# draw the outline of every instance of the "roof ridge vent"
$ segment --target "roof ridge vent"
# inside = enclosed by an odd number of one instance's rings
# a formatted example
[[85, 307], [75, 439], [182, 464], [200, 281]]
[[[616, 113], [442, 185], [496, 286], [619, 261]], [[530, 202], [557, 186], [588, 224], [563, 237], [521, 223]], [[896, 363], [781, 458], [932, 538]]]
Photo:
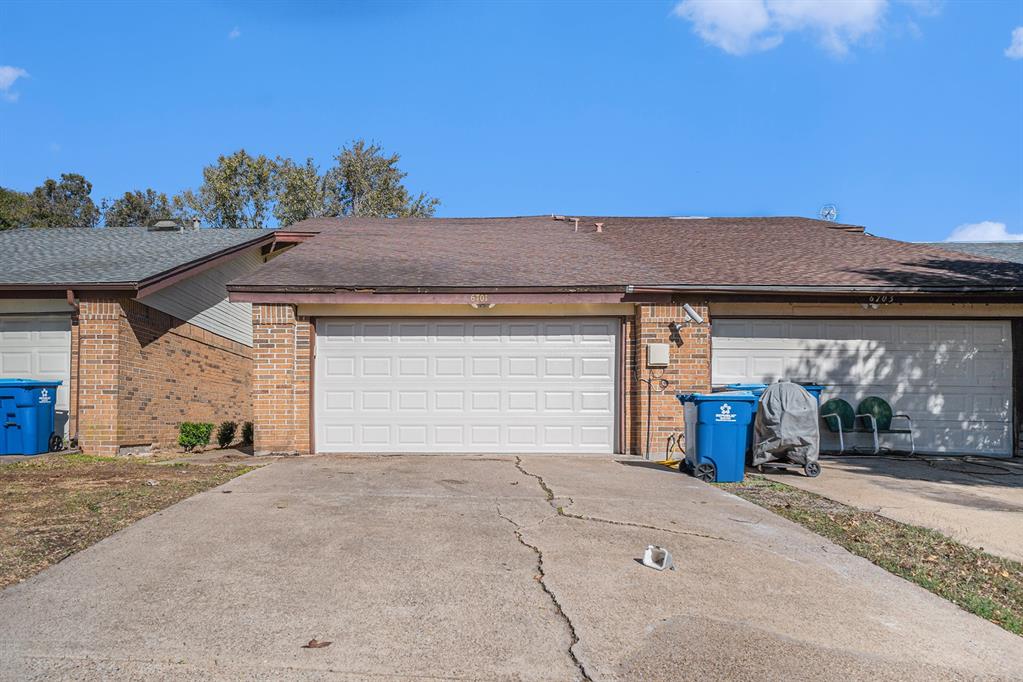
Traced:
[[837, 223], [829, 221], [820, 221], [825, 223], [824, 226], [827, 229], [853, 233], [864, 234], [865, 230], [864, 226]]

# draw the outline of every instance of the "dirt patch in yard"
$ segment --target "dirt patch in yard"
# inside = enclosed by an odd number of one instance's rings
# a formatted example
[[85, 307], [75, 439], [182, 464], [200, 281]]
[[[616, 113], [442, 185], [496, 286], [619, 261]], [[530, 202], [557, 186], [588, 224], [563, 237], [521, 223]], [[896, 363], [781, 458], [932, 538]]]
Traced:
[[858, 555], [951, 601], [964, 609], [989, 620], [1016, 634], [1023, 635], [1023, 564], [991, 555], [957, 542], [933, 530], [897, 522], [872, 512], [862, 511], [817, 495], [757, 476], [750, 476], [740, 483], [718, 485], [724, 489], [800, 524]]
[[217, 486], [254, 468], [235, 464], [160, 464], [143, 457], [96, 457], [78, 454], [45, 456], [0, 467], [0, 589], [20, 581], [146, 516], [197, 493]]

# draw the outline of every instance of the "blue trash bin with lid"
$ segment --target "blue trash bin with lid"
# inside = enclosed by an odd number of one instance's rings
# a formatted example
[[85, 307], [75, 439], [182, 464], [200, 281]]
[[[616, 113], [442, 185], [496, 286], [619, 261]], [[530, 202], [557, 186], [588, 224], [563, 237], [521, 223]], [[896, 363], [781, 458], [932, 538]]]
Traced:
[[58, 388], [62, 381], [42, 381], [23, 379], [0, 379], [0, 455], [36, 455], [59, 449], [63, 446], [63, 437], [55, 432], [55, 411]]
[[677, 398], [683, 405], [685, 417], [686, 451], [685, 469], [701, 480], [712, 482], [738, 482], [744, 479], [747, 445], [750, 428], [758, 399], [751, 391], [732, 391], [719, 393], [699, 394], [678, 394]]
[[[728, 391], [750, 391], [759, 399], [768, 385], [764, 383], [733, 383], [725, 386]], [[799, 383], [805, 389], [820, 403], [821, 394], [825, 387], [822, 385]]]

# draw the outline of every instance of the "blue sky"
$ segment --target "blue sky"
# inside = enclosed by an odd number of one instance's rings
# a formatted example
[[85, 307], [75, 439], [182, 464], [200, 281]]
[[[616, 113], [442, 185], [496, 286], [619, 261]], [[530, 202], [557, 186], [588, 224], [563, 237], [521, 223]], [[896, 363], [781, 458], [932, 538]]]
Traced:
[[80, 172], [93, 182], [95, 200], [148, 186], [171, 193], [199, 184], [202, 166], [237, 148], [270, 155], [311, 156], [324, 166], [340, 145], [363, 136], [402, 154], [408, 184], [442, 199], [438, 215], [602, 214], [607, 215], [813, 215], [827, 202], [838, 205], [840, 221], [866, 225], [875, 234], [910, 240], [944, 240], [959, 226], [975, 224], [982, 235], [1023, 235], [1023, 29], [1023, 1], [969, 2], [691, 0], [684, 2], [611, 3], [444, 2], [355, 4], [299, 3], [3, 3], [0, 7], [0, 185], [26, 190], [62, 172]]

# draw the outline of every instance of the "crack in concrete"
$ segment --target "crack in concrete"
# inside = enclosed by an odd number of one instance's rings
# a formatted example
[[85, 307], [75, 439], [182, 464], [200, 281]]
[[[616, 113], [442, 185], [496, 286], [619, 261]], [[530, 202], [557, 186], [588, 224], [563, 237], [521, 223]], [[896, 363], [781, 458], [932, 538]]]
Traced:
[[[556, 496], [554, 492], [541, 476], [525, 469], [522, 465], [521, 457], [516, 456], [515, 468], [522, 474], [535, 479], [545, 494], [547, 501], [559, 516], [578, 520], [595, 522], [618, 526], [632, 527], [656, 531], [676, 535], [696, 537], [727, 542], [735, 542], [724, 537], [696, 532], [671, 529], [646, 524], [608, 519], [573, 513], [568, 511], [563, 507], [556, 504]], [[570, 497], [566, 497], [570, 506], [575, 501]]]
[[535, 545], [531, 544], [524, 539], [523, 533], [524, 527], [501, 512], [500, 505], [496, 505], [497, 516], [515, 526], [514, 534], [519, 543], [533, 551], [536, 557], [536, 563], [538, 579], [536, 581], [550, 600], [556, 612], [565, 624], [569, 634], [571, 642], [567, 650], [568, 655], [584, 682], [593, 682], [584, 665], [575, 653], [574, 648], [580, 641], [573, 622], [565, 612], [556, 596], [546, 583], [546, 573], [544, 568], [542, 551]]
[[[542, 526], [547, 519], [559, 516], [614, 526], [622, 526], [641, 529], [674, 535], [689, 536], [725, 542], [736, 542], [719, 536], [691, 531], [680, 531], [627, 521], [622, 521], [566, 511], [564, 506], [559, 505], [557, 496], [540, 474], [534, 473], [522, 465], [522, 457], [515, 457], [515, 466], [522, 474], [534, 480], [543, 492], [544, 498], [554, 513], [543, 517], [530, 527], [523, 526], [517, 521], [501, 513], [500, 505], [496, 505], [498, 516], [515, 527], [515, 536], [520, 544], [531, 549], [536, 556], [537, 582], [565, 623], [573, 642], [568, 647], [568, 654], [583, 680], [588, 682], [592, 680], [583, 664], [575, 652], [575, 645], [579, 643], [579, 636], [576, 632], [575, 626], [558, 599], [547, 585], [543, 565], [543, 553], [540, 548], [527, 542], [523, 535], [525, 531]], [[575, 500], [567, 496], [568, 504], [575, 504]]]

